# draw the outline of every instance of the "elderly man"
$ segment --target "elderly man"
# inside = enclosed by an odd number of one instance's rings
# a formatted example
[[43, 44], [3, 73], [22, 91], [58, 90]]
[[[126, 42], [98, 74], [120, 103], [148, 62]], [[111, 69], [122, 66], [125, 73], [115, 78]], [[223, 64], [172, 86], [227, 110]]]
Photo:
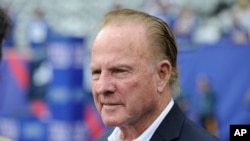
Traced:
[[181, 111], [175, 102], [172, 97], [173, 92], [177, 87], [178, 74], [177, 67], [177, 49], [174, 36], [167, 24], [160, 19], [142, 12], [128, 9], [122, 9], [109, 12], [105, 15], [99, 32], [93, 44], [91, 65], [92, 81], [92, 90], [95, 104], [100, 114], [105, 125], [115, 127], [111, 134], [110, 131], [99, 139], [102, 141], [167, 141], [173, 140], [178, 141], [218, 141], [218, 139], [210, 134], [199, 126], [190, 121]]

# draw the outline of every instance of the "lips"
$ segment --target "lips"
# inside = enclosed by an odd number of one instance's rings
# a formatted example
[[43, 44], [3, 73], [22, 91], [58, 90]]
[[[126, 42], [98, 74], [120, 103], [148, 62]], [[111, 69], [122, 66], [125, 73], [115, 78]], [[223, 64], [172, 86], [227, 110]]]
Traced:
[[111, 101], [112, 100], [108, 100], [106, 99], [107, 100], [102, 99], [100, 101], [102, 105], [112, 106], [121, 105], [123, 104], [119, 101], [115, 101], [113, 100]]
[[103, 107], [108, 108], [113, 108], [123, 105], [121, 103], [107, 102], [103, 102], [101, 103]]
[[109, 106], [114, 106], [121, 105], [123, 104], [115, 103], [102, 103], [102, 105]]
[[109, 97], [109, 99], [106, 97], [100, 97], [100, 102], [102, 106], [111, 107], [115, 106], [119, 106], [123, 105], [121, 101], [119, 100], [115, 100], [115, 98], [110, 99]]

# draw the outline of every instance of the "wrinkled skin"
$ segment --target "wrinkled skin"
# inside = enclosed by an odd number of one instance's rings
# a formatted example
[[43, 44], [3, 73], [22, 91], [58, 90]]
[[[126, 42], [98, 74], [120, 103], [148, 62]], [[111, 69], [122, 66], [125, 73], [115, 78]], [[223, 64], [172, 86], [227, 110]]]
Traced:
[[165, 107], [170, 98], [168, 94], [165, 93], [168, 80], [169, 79], [171, 66], [168, 61], [160, 61], [154, 65], [150, 64], [147, 48], [148, 40], [145, 34], [144, 27], [137, 27], [130, 23], [122, 24], [112, 24], [108, 25], [101, 29], [96, 38], [93, 45], [91, 65], [92, 81], [92, 90], [95, 104], [100, 114], [105, 125], [110, 126], [118, 126], [122, 130], [124, 138], [128, 136], [135, 138], [142, 132], [152, 123]]

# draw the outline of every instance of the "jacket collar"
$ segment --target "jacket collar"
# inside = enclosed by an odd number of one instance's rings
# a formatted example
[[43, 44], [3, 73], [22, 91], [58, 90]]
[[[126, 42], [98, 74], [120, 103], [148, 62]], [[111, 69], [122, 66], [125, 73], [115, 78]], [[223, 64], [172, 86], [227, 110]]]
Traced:
[[174, 105], [168, 114], [159, 126], [155, 132], [151, 139], [151, 141], [169, 141], [174, 139], [179, 138], [183, 124], [185, 120], [185, 116], [184, 115], [181, 111], [181, 110], [176, 103]]

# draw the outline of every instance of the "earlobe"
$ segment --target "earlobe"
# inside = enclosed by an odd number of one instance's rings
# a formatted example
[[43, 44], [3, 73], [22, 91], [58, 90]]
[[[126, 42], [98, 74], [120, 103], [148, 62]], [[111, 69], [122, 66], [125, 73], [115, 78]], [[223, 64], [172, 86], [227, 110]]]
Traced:
[[163, 90], [167, 87], [168, 87], [169, 80], [171, 75], [171, 70], [172, 68], [170, 62], [167, 60], [163, 60], [160, 62], [159, 63], [157, 67], [158, 67], [158, 84], [157, 88], [158, 92], [161, 92], [159, 93], [163, 92]]

